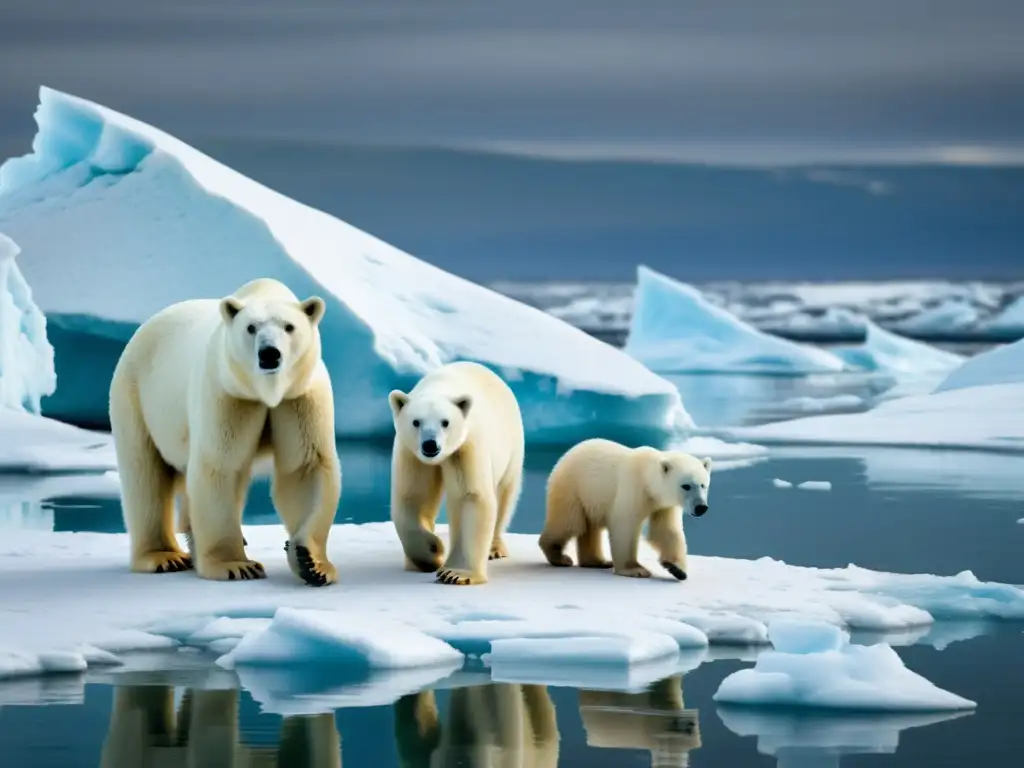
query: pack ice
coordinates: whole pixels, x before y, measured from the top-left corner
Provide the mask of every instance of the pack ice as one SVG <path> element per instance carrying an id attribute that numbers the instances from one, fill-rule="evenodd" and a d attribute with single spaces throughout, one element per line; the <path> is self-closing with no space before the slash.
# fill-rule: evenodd
<path id="1" fill-rule="evenodd" d="M 755 328 L 724 309 L 709 302 L 699 290 L 641 265 L 638 269 L 633 313 L 624 351 L 653 370 L 665 373 L 722 372 L 754 374 L 835 372 L 845 369 L 844 361 L 829 352 L 769 335 Z"/>
<path id="2" fill-rule="evenodd" d="M 324 357 L 334 380 L 338 436 L 359 438 L 391 435 L 391 418 L 385 395 L 393 387 L 407 388 L 427 370 L 459 358 L 491 365 L 511 384 L 521 402 L 528 440 L 568 442 L 595 434 L 644 439 L 692 424 L 674 387 L 624 354 L 549 315 L 440 270 L 337 219 L 266 188 L 157 129 L 99 105 L 43 87 L 35 117 L 38 127 L 30 155 L 8 161 L 0 169 L 0 228 L 10 233 L 26 251 L 25 274 L 51 324 L 59 376 L 77 382 L 74 388 L 61 389 L 44 405 L 49 416 L 106 424 L 108 383 L 119 352 L 137 325 L 168 304 L 189 298 L 223 296 L 256 276 L 281 279 L 300 295 L 319 294 L 329 303 L 323 326 Z"/>

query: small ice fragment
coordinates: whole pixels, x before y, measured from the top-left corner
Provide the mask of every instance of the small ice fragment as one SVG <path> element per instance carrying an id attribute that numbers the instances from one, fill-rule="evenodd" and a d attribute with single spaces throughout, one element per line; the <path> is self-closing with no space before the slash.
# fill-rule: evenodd
<path id="1" fill-rule="evenodd" d="M 797 489 L 807 490 L 830 491 L 832 487 L 831 481 L 806 481 L 797 485 Z"/>
<path id="2" fill-rule="evenodd" d="M 777 478 L 772 481 L 775 488 L 791 488 L 794 486 L 791 482 Z"/>

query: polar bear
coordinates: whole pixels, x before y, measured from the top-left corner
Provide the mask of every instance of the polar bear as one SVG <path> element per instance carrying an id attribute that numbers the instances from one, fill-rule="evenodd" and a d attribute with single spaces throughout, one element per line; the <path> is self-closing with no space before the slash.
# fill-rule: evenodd
<path id="1" fill-rule="evenodd" d="M 507 557 L 508 553 L 502 538 L 515 510 L 521 488 L 525 446 L 522 418 L 515 396 L 506 383 L 488 368 L 474 362 L 456 362 L 441 367 L 425 375 L 408 394 L 396 389 L 388 394 L 396 431 L 392 454 L 391 515 L 406 555 L 406 569 L 437 573 L 438 582 L 461 585 L 486 583 L 486 560 Z M 433 531 L 443 493 L 446 499 L 452 550 L 445 561 L 443 544 Z"/>
<path id="2" fill-rule="evenodd" d="M 570 539 L 577 539 L 577 554 L 580 567 L 613 568 L 617 575 L 646 578 L 652 573 L 638 562 L 638 546 L 643 523 L 648 522 L 647 538 L 658 553 L 661 565 L 680 581 L 687 578 L 687 550 L 682 525 L 683 511 L 699 518 L 707 512 L 712 462 L 710 458 L 699 459 L 683 452 L 663 452 L 651 447 L 630 448 L 605 439 L 590 439 L 577 444 L 558 460 L 548 479 L 546 518 L 539 545 L 550 563 L 556 566 L 571 566 L 574 562 L 563 550 Z M 611 563 L 603 555 L 602 533 L 607 527 L 612 551 Z"/>
<path id="3" fill-rule="evenodd" d="M 200 577 L 214 580 L 265 579 L 264 565 L 247 557 L 240 522 L 255 461 L 273 457 L 272 500 L 288 532 L 287 557 L 292 571 L 309 585 L 320 586 L 336 581 L 336 570 L 326 556 L 327 539 L 341 494 L 340 464 L 335 443 L 333 394 L 329 375 L 322 361 L 318 325 L 326 310 L 323 300 L 315 296 L 300 302 L 286 286 L 273 279 L 256 279 L 226 298 L 190 300 L 169 306 L 142 324 L 130 339 L 117 363 L 110 389 L 110 419 L 121 481 L 123 513 L 131 544 L 131 570 L 160 573 L 191 569 L 194 565 Z M 180 526 L 190 544 L 188 555 L 174 541 L 174 495 L 180 496 Z"/>

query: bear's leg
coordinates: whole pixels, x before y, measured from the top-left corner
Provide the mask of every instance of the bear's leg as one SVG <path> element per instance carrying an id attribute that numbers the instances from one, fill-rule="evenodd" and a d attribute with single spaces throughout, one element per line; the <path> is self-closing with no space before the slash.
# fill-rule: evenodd
<path id="1" fill-rule="evenodd" d="M 399 764 L 405 766 L 430 766 L 433 754 L 441 741 L 442 729 L 434 691 L 428 690 L 403 696 L 394 703 L 393 717 L 396 749 L 399 757 Z"/>
<path id="2" fill-rule="evenodd" d="M 497 500 L 493 492 L 481 490 L 475 492 L 463 490 L 459 487 L 459 481 L 453 478 L 446 492 L 451 542 L 451 551 L 442 567 L 437 573 L 436 580 L 441 583 L 456 585 L 471 585 L 487 583 L 486 565 L 497 517 Z"/>
<path id="3" fill-rule="evenodd" d="M 337 582 L 337 570 L 327 557 L 327 542 L 341 498 L 341 469 L 336 447 L 333 397 L 329 385 L 321 381 L 302 396 L 283 401 L 269 412 L 270 433 L 274 459 L 274 473 L 271 493 L 275 508 L 288 530 L 287 559 L 292 572 L 310 586 L 322 586 Z"/>
<path id="4" fill-rule="evenodd" d="M 239 694 L 238 690 L 192 690 L 188 710 L 179 715 L 180 719 L 188 718 L 188 738 L 185 748 L 188 756 L 178 764 L 197 766 L 229 766 L 237 764 L 235 758 L 240 742 L 238 720 Z"/>
<path id="5" fill-rule="evenodd" d="M 404 551 L 406 571 L 435 572 L 441 567 L 445 557 L 445 546 L 434 530 L 443 494 L 442 470 L 438 467 L 424 464 L 399 446 L 396 441 L 392 462 L 391 489 L 391 516 Z"/>
<path id="6" fill-rule="evenodd" d="M 687 547 L 683 531 L 680 509 L 666 509 L 655 512 L 649 519 L 647 539 L 659 555 L 659 562 L 673 577 L 680 581 L 687 579 Z"/>
<path id="7" fill-rule="evenodd" d="M 521 474 L 517 471 L 514 476 L 507 481 L 499 484 L 497 491 L 498 508 L 496 524 L 489 553 L 489 560 L 508 558 L 509 553 L 503 537 L 514 513 L 521 491 Z"/>
<path id="8" fill-rule="evenodd" d="M 603 527 L 588 523 L 586 529 L 577 539 L 577 554 L 580 567 L 603 569 L 611 568 L 614 564 L 604 556 Z"/>
<path id="9" fill-rule="evenodd" d="M 246 492 L 251 481 L 250 467 L 240 472 L 227 472 L 215 469 L 213 465 L 197 459 L 190 459 L 186 482 L 189 505 L 189 513 L 196 556 L 196 570 L 202 578 L 214 580 L 245 580 L 267 578 L 262 564 L 247 557 L 241 527 L 241 514 L 245 504 Z"/>
<path id="10" fill-rule="evenodd" d="M 121 493 L 123 514 L 131 545 L 131 570 L 142 573 L 161 573 L 187 570 L 193 567 L 193 559 L 179 548 L 174 531 L 174 494 L 176 471 L 163 461 L 142 423 L 140 413 L 130 418 L 112 418 L 115 447 L 122 488 Z"/>
<path id="11" fill-rule="evenodd" d="M 569 541 L 583 535 L 587 531 L 588 522 L 585 511 L 575 493 L 561 485 L 556 477 L 549 482 L 545 523 L 538 543 L 549 563 L 554 566 L 567 567 L 574 565 L 572 558 L 563 551 Z"/>
<path id="12" fill-rule="evenodd" d="M 638 520 L 630 506 L 617 501 L 611 511 L 609 533 L 614 571 L 616 575 L 641 578 L 650 578 L 651 572 L 638 563 L 638 551 L 642 525 L 642 520 Z"/>
<path id="13" fill-rule="evenodd" d="M 306 466 L 292 472 L 284 472 L 275 465 L 271 494 L 273 502 L 289 533 L 287 556 L 290 568 L 295 575 L 311 586 L 323 586 L 337 582 L 337 570 L 327 557 L 327 541 L 341 497 L 341 469 L 335 457 L 328 454 L 311 466 Z"/>

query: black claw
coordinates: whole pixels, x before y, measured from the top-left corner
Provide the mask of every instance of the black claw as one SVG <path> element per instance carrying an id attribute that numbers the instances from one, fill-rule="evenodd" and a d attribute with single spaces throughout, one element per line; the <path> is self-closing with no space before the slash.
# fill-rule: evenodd
<path id="1" fill-rule="evenodd" d="M 289 551 L 289 547 L 290 543 L 289 541 L 286 541 L 284 545 L 284 551 L 287 552 Z"/>
<path id="2" fill-rule="evenodd" d="M 244 536 L 242 538 L 243 546 L 247 546 L 248 544 L 248 543 Z"/>
<path id="3" fill-rule="evenodd" d="M 164 573 L 164 566 L 162 565 L 158 565 L 155 570 L 156 571 L 154 572 L 159 574 Z"/>
<path id="4" fill-rule="evenodd" d="M 234 571 L 229 571 L 228 574 L 228 579 L 232 581 L 236 579 L 236 575 Z"/>
<path id="5" fill-rule="evenodd" d="M 681 569 L 678 565 L 670 562 L 661 562 L 662 566 L 675 578 L 680 581 L 687 580 L 687 573 Z"/>

